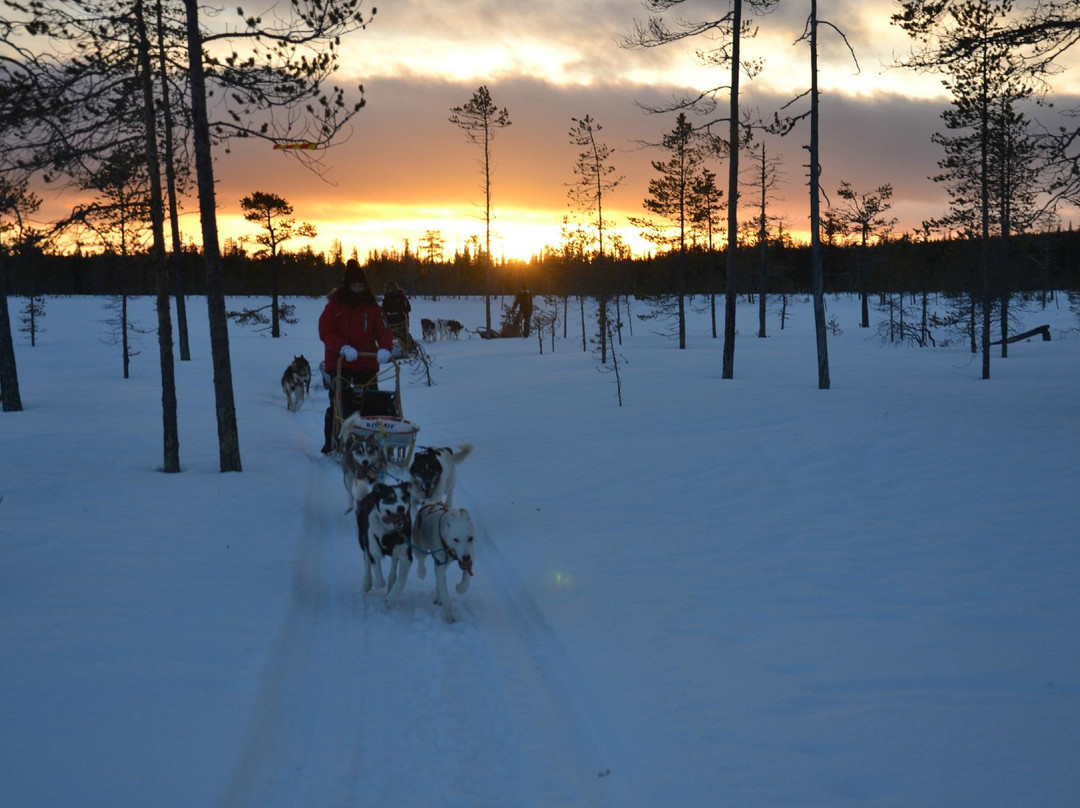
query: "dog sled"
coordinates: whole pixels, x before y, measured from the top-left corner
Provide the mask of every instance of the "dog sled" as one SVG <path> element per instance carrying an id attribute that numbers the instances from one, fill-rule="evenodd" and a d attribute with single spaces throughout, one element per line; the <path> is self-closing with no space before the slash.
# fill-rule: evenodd
<path id="1" fill-rule="evenodd" d="M 407 467 L 411 461 L 419 426 L 403 417 L 399 356 L 392 354 L 390 361 L 393 371 L 382 370 L 372 382 L 366 385 L 353 384 L 342 373 L 343 359 L 339 356 L 335 376 L 331 379 L 323 366 L 324 383 L 335 393 L 333 397 L 335 448 L 338 452 L 350 434 L 375 435 L 385 447 L 388 459 Z M 386 381 L 392 371 L 394 382 L 392 391 L 379 389 L 379 380 Z M 376 354 L 359 354 L 372 357 Z M 348 427 L 343 435 L 347 423 Z"/>
<path id="2" fill-rule="evenodd" d="M 524 315 L 520 310 L 519 306 L 516 301 L 511 307 L 503 306 L 501 323 L 498 330 L 484 326 L 476 327 L 475 332 L 483 339 L 510 338 L 521 338 L 524 334 Z"/>
<path id="3" fill-rule="evenodd" d="M 512 324 L 507 324 L 497 331 L 494 329 L 483 326 L 479 326 L 474 331 L 483 339 L 512 338 L 521 337 L 522 333 L 520 328 Z"/>

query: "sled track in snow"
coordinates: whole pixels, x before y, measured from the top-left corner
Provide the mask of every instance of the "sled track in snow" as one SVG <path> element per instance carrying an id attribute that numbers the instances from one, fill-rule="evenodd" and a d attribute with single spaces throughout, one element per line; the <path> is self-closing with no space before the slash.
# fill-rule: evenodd
<path id="1" fill-rule="evenodd" d="M 628 771 L 608 732 L 601 701 L 582 680 L 567 653 L 474 513 L 481 543 L 476 576 L 466 597 L 452 592 L 460 621 L 448 626 L 432 602 L 433 574 L 422 582 L 413 570 L 397 608 L 387 611 L 383 592 L 361 593 L 362 564 L 352 516 L 343 516 L 345 494 L 337 465 L 309 449 L 304 512 L 288 610 L 264 666 L 245 738 L 220 802 L 221 808 L 440 806 L 451 808 L 626 807 L 636 804 L 618 773 Z M 468 505 L 468 488 L 459 484 L 459 503 Z"/>
<path id="2" fill-rule="evenodd" d="M 348 620 L 359 610 L 336 567 L 344 550 L 334 538 L 334 516 L 340 512 L 344 495 L 335 498 L 325 485 L 325 475 L 313 457 L 307 481 L 303 527 L 295 567 L 288 611 L 262 672 L 259 691 L 246 735 L 245 745 L 221 802 L 222 807 L 289 805 L 334 805 L 311 793 L 322 771 L 349 772 L 356 758 L 346 751 L 355 747 L 360 727 L 341 720 L 340 709 L 349 705 L 336 690 L 349 672 L 350 656 L 341 652 L 339 635 L 346 621 L 359 626 L 363 621 Z"/>
<path id="3" fill-rule="evenodd" d="M 543 805 L 637 807 L 637 801 L 625 783 L 626 761 L 610 729 L 603 702 L 580 674 L 566 650 L 484 528 L 482 519 L 473 514 L 484 554 L 477 562 L 494 593 L 496 608 L 486 615 L 488 631 L 503 640 L 503 648 L 513 655 L 512 667 L 522 678 L 518 698 L 533 705 L 529 713 L 544 725 L 539 737 L 544 744 L 529 755 L 544 762 L 537 773 Z M 464 503 L 468 498 L 468 486 L 458 482 L 458 497 Z"/>

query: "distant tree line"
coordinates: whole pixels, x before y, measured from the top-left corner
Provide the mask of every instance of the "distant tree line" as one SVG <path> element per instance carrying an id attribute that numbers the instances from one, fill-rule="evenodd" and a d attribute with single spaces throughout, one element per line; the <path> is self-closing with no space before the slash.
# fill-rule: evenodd
<path id="1" fill-rule="evenodd" d="M 691 245 L 684 254 L 672 252 L 644 258 L 589 255 L 550 250 L 530 260 L 497 262 L 490 278 L 490 292 L 496 295 L 513 294 L 525 283 L 535 295 L 602 297 L 611 294 L 647 296 L 678 295 L 681 284 L 687 295 L 712 295 L 727 288 L 725 252 Z M 920 240 L 906 235 L 872 244 L 824 244 L 826 292 L 839 293 L 936 292 L 958 294 L 970 290 L 972 274 L 979 271 L 980 245 L 977 239 Z M 8 293 L 14 296 L 155 294 L 155 271 L 149 254 L 54 255 L 40 252 L 22 255 L 7 265 Z M 228 246 L 223 252 L 224 290 L 227 295 L 268 296 L 275 282 L 281 295 L 322 297 L 339 283 L 344 264 L 310 249 L 276 255 L 272 261 Z M 1058 289 L 1080 291 L 1080 231 L 1063 231 L 1012 236 L 1008 252 L 991 250 L 996 259 L 991 282 L 1019 293 Z M 463 251 L 444 261 L 423 260 L 410 252 L 388 251 L 370 254 L 364 264 L 377 293 L 390 281 L 400 283 L 411 296 L 484 295 L 488 288 L 484 262 Z M 759 275 L 763 262 L 768 293 L 808 293 L 812 287 L 810 247 L 784 237 L 769 241 L 763 253 L 756 245 L 739 248 L 733 287 L 738 295 L 760 294 Z M 175 270 L 188 294 L 205 295 L 205 275 L 201 253 L 189 248 L 176 261 Z"/>

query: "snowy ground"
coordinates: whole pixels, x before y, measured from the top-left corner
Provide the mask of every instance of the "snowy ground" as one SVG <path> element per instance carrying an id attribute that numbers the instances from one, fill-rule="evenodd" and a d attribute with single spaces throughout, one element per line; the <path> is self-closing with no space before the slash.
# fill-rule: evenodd
<path id="1" fill-rule="evenodd" d="M 428 345 L 439 367 L 433 388 L 406 372 L 404 404 L 425 445 L 476 444 L 460 475 L 457 503 L 472 510 L 481 538 L 472 589 L 454 600 L 460 621 L 447 626 L 431 602 L 432 579 L 410 578 L 399 606 L 388 613 L 379 594 L 361 594 L 362 566 L 338 466 L 318 453 L 325 393 L 317 388 L 298 415 L 286 411 L 278 379 L 295 352 L 317 361 L 319 300 L 295 299 L 300 322 L 280 341 L 233 326 L 231 345 L 244 472 L 220 474 L 204 303 L 190 300 L 193 362 L 177 363 L 182 474 L 163 475 L 157 343 L 147 336 L 125 382 L 117 349 L 102 343 L 102 299 L 50 298 L 38 347 L 17 336 L 23 412 L 0 415 L 0 804 L 13 807 L 423 808 L 889 806 L 897 808 L 1072 808 L 1080 804 L 1080 341 L 1065 308 L 1030 311 L 1025 327 L 1051 322 L 1054 341 L 1014 344 L 986 382 L 965 348 L 887 348 L 858 327 L 854 300 L 828 301 L 844 331 L 829 342 L 833 389 L 818 391 L 811 305 L 799 300 L 786 330 L 770 315 L 770 338 L 756 339 L 756 307 L 741 303 L 734 380 L 721 380 L 721 342 L 711 339 L 706 317 L 695 313 L 685 352 L 637 321 L 620 349 L 624 407 L 617 406 L 615 382 L 580 345 L 580 324 L 572 304 L 569 339 L 539 353 L 536 340 L 465 340 Z M 472 329 L 483 322 L 482 300 L 414 300 L 414 318 L 455 317 Z M 132 316 L 152 327 L 152 300 L 141 299 Z"/>

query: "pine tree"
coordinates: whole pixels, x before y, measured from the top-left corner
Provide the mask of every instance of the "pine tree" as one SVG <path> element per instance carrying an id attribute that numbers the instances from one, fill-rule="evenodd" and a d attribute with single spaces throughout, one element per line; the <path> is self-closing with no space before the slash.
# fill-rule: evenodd
<path id="1" fill-rule="evenodd" d="M 500 109 L 494 104 L 487 86 L 481 86 L 465 105 L 452 108 L 449 121 L 463 130 L 469 142 L 482 147 L 481 173 L 483 177 L 482 188 L 484 193 L 485 239 L 484 273 L 485 283 L 485 314 L 487 330 L 491 330 L 491 277 L 492 265 L 491 242 L 492 201 L 491 192 L 493 167 L 492 160 L 492 144 L 497 130 L 510 126 L 511 122 L 507 108 Z"/>

